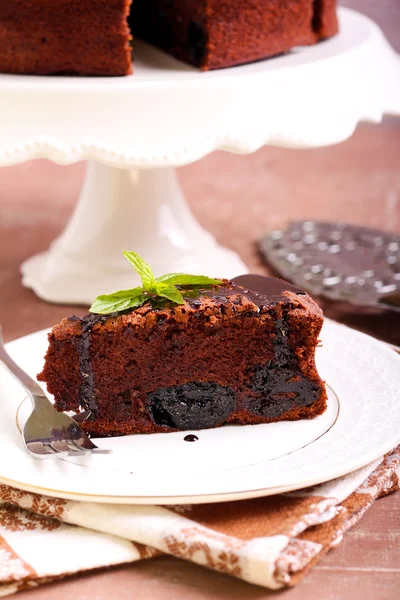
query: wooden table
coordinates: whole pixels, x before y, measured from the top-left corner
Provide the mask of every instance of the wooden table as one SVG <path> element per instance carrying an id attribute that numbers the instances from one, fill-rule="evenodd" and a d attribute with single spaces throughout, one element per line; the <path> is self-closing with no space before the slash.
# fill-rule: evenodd
<path id="1" fill-rule="evenodd" d="M 181 183 L 197 217 L 222 243 L 235 249 L 255 272 L 266 272 L 265 268 L 257 254 L 254 242 L 264 231 L 285 225 L 289 218 L 339 219 L 400 232 L 400 121 L 389 117 L 381 126 L 361 125 L 350 141 L 327 149 L 301 151 L 266 148 L 248 157 L 217 153 L 180 170 Z M 19 265 L 25 258 L 45 248 L 64 226 L 79 192 L 85 166 L 58 167 L 42 160 L 6 169 L 0 169 L 0 321 L 4 327 L 7 340 L 50 326 L 70 312 L 84 313 L 82 308 L 50 305 L 40 300 L 20 284 Z M 343 543 L 333 551 L 295 589 L 279 593 L 281 597 L 290 600 L 308 599 L 313 600 L 394 600 L 400 597 L 400 492 L 377 502 L 357 526 L 348 533 Z M 106 598 L 160 600 L 168 598 L 191 600 L 215 600 L 225 598 L 246 598 L 259 600 L 272 596 L 271 592 L 169 557 L 78 577 L 20 594 L 21 600 L 101 599 Z M 393 343 L 400 344 L 400 319 L 392 313 L 369 314 L 349 311 L 348 307 L 325 304 L 326 314 Z M 400 49 L 400 3 L 396 0 L 349 0 L 346 4 L 367 11 L 383 25 L 392 43 Z"/>

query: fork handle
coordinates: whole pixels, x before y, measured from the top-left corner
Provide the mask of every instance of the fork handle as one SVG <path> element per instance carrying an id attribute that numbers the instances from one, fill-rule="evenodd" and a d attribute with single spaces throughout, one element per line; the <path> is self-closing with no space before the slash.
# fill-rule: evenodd
<path id="1" fill-rule="evenodd" d="M 4 346 L 0 332 L 0 360 L 8 369 L 25 387 L 31 394 L 37 396 L 46 397 L 42 389 L 35 380 L 34 380 L 24 371 L 14 361 L 7 352 Z"/>

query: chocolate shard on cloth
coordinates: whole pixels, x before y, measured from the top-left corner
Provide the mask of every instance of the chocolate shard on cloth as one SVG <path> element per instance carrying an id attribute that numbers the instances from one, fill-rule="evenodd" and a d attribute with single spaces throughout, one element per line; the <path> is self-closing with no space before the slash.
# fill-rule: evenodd
<path id="1" fill-rule="evenodd" d="M 376 499 L 399 488 L 400 466 L 400 446 L 384 457 L 353 473 L 328 483 L 295 492 L 263 498 L 218 504 L 170 506 L 111 505 L 72 501 L 41 496 L 0 484 L 0 595 L 5 595 L 87 570 L 130 562 L 165 554 L 169 554 L 271 589 L 279 589 L 296 584 L 329 550 L 341 541 L 345 532 L 357 522 Z M 77 545 L 84 542 L 85 552 L 76 552 Z"/>

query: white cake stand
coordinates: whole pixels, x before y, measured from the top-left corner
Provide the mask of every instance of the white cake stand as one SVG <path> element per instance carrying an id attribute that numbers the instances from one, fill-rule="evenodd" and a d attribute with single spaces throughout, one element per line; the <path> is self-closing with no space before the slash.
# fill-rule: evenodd
<path id="1" fill-rule="evenodd" d="M 388 44 L 379 28 L 369 19 L 353 11 L 340 9 L 340 35 L 314 47 L 298 49 L 287 55 L 249 65 L 204 74 L 148 46 L 137 44 L 134 76 L 122 78 L 103 78 L 0 76 L 0 165 L 11 165 L 35 158 L 46 158 L 63 165 L 90 158 L 85 182 L 76 210 L 66 229 L 47 251 L 28 260 L 22 266 L 24 284 L 48 301 L 89 304 L 97 294 L 137 285 L 134 273 L 122 257 L 121 249 L 135 250 L 152 264 L 157 275 L 171 270 L 230 277 L 247 271 L 237 254 L 220 246 L 194 219 L 179 188 L 173 167 L 190 163 L 217 149 L 240 153 L 252 152 L 266 144 L 300 148 L 322 146 L 339 142 L 349 137 L 360 120 L 380 121 L 384 113 L 400 114 L 400 59 Z"/>

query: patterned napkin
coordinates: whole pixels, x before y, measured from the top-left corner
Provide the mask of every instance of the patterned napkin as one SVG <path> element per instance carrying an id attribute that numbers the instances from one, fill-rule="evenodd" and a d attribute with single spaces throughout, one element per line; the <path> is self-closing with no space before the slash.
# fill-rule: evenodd
<path id="1" fill-rule="evenodd" d="M 170 554 L 272 589 L 295 585 L 326 552 L 341 541 L 344 533 L 359 520 L 376 499 L 399 488 L 400 466 L 400 446 L 383 458 L 349 475 L 324 484 L 296 492 L 271 497 L 220 504 L 186 505 L 168 507 L 146 506 L 110 505 L 69 501 L 32 494 L 0 484 L 0 597 L 72 574 L 91 569 L 130 562 L 163 554 Z"/>

